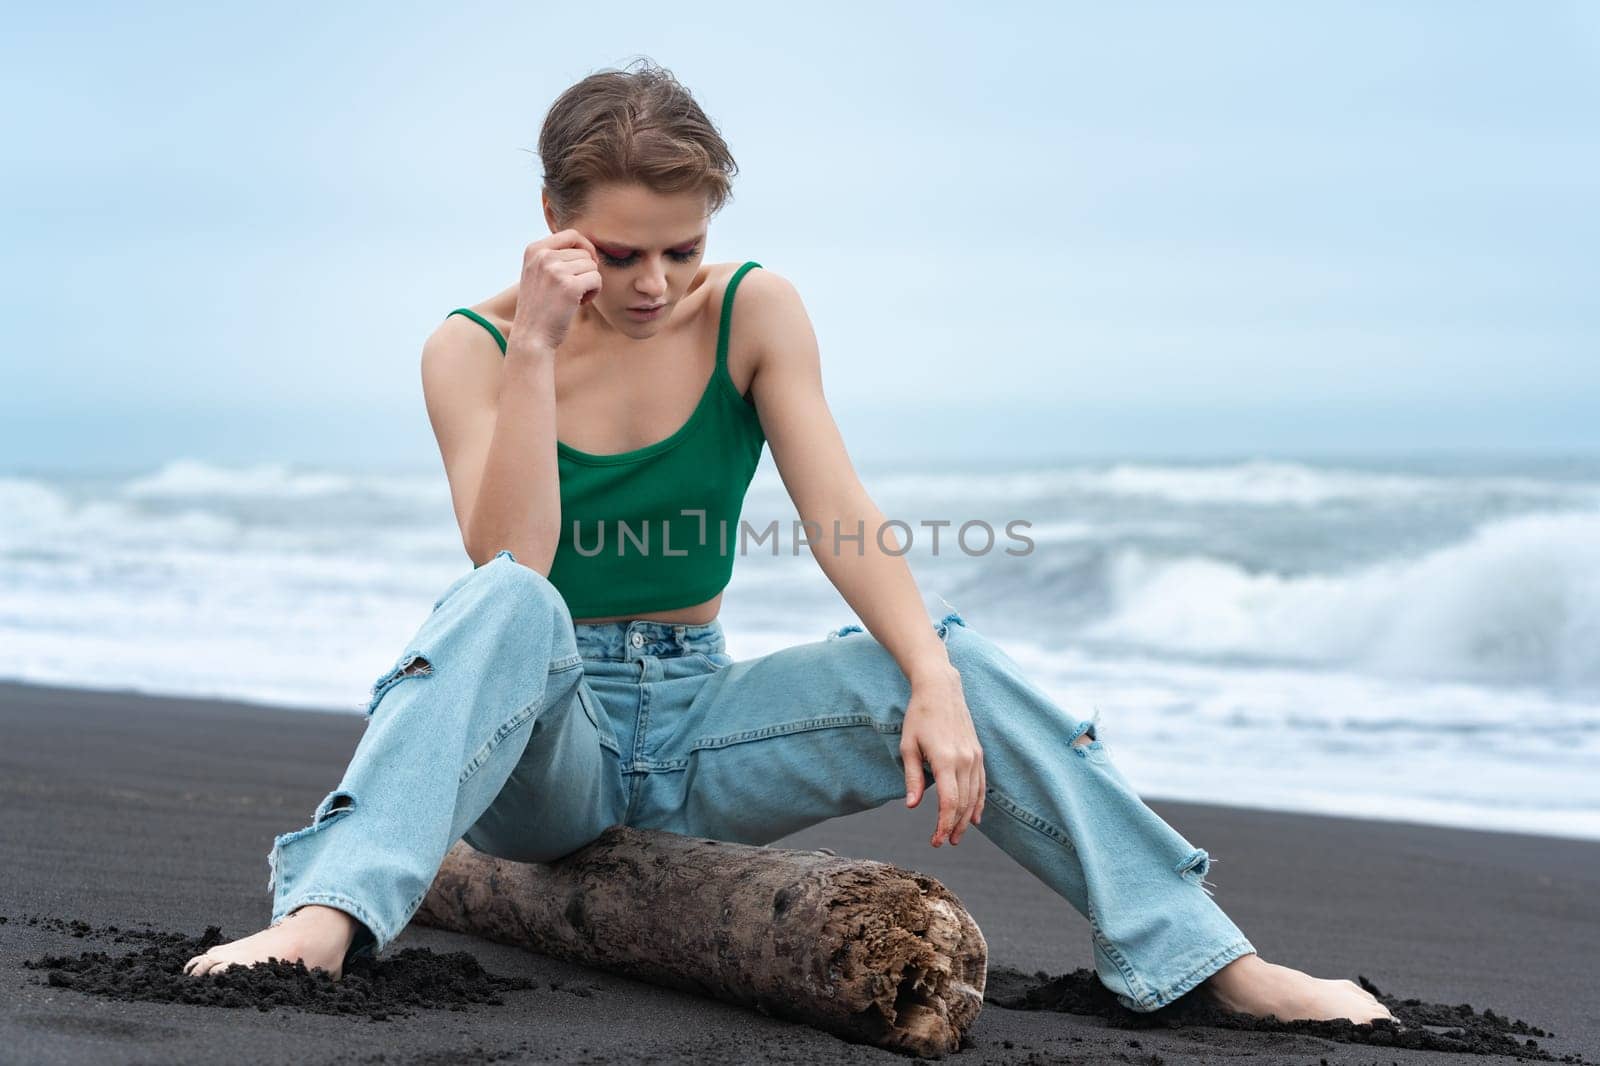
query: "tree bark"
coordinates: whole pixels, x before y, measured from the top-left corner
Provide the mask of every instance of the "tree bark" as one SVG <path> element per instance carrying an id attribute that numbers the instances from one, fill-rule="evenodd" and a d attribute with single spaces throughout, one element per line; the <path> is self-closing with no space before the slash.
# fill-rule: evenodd
<path id="1" fill-rule="evenodd" d="M 449 852 L 415 919 L 422 924 L 473 934 L 670 987 L 685 989 L 821 1028 L 845 1039 L 924 1056 L 955 1052 L 981 1009 L 988 955 L 983 935 L 957 898 L 933 877 L 883 863 L 841 858 L 829 852 L 767 848 L 618 826 L 555 863 L 519 863 L 493 858 L 459 842 Z"/>

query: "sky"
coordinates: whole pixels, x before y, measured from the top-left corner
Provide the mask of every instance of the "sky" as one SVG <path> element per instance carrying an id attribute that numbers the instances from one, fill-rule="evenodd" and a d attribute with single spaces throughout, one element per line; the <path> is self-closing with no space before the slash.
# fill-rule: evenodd
<path id="1" fill-rule="evenodd" d="M 401 468 L 439 465 L 420 390 L 419 348 L 448 310 L 480 301 L 514 282 L 524 246 L 548 234 L 539 207 L 538 129 L 553 98 L 584 75 L 646 56 L 674 71 L 721 130 L 739 165 L 732 201 L 710 224 L 708 261 L 756 261 L 796 283 L 819 337 L 826 393 L 856 458 L 1039 462 L 1045 456 L 1284 456 L 1399 451 L 1600 451 L 1600 3 L 1076 4 L 809 3 L 801 7 L 744 3 L 644 4 L 27 5 L 10 13 L 0 46 L 6 231 L 0 268 L 0 468 L 138 467 L 177 458 Z"/>

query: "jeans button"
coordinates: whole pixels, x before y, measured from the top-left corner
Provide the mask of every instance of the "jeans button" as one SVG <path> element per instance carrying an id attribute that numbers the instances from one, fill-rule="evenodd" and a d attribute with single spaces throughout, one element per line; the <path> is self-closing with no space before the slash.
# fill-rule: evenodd
<path id="1" fill-rule="evenodd" d="M 630 640 L 633 647 L 638 648 L 643 646 L 645 642 L 642 633 L 636 631 L 631 636 Z"/>

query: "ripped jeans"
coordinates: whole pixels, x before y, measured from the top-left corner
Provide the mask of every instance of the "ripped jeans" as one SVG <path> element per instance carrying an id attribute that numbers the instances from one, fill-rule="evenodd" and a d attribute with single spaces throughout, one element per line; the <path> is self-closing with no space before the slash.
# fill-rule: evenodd
<path id="1" fill-rule="evenodd" d="M 395 663 L 373 686 L 367 728 L 340 785 L 318 808 L 309 827 L 276 838 L 270 857 L 274 923 L 304 904 L 343 909 L 362 924 L 351 952 L 379 950 L 399 934 L 418 908 L 447 849 L 459 838 L 489 854 L 517 861 L 550 861 L 580 848 L 614 824 L 762 845 L 824 820 L 902 800 L 906 789 L 898 742 L 910 685 L 890 653 L 856 625 L 814 641 L 738 662 L 726 653 L 720 622 L 688 625 L 649 621 L 575 624 L 561 596 L 546 578 L 503 552 L 450 585 Z M 936 625 L 957 671 L 985 758 L 989 790 L 981 832 L 1088 918 L 1098 978 L 1130 1009 L 1149 1012 L 1168 1003 L 1253 947 L 1202 884 L 1210 859 L 1141 802 L 1095 735 L 1095 722 L 1074 719 L 1032 684 L 1006 653 L 952 612 Z"/>

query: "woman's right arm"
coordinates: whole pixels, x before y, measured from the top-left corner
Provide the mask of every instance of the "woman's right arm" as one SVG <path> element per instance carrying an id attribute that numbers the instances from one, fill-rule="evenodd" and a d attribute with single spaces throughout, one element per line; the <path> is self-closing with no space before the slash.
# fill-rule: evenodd
<path id="1" fill-rule="evenodd" d="M 426 407 L 441 453 L 463 544 L 475 567 L 483 565 L 502 549 L 509 549 L 522 564 L 548 576 L 559 540 L 561 514 L 556 448 L 555 354 L 578 307 L 601 287 L 592 245 L 574 231 L 564 230 L 530 246 L 525 254 L 516 313 L 504 358 L 486 332 L 448 317 L 429 337 L 422 352 L 422 378 Z"/>

